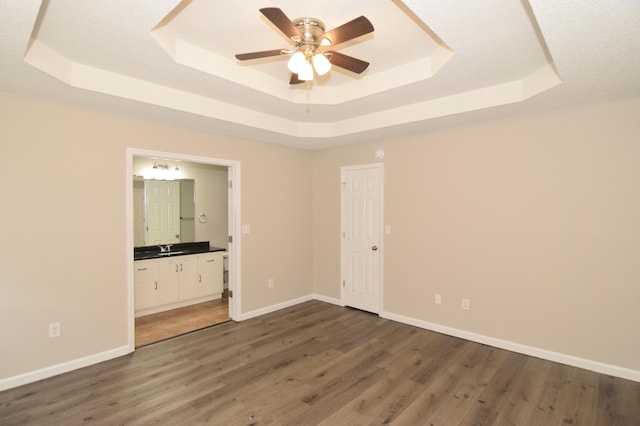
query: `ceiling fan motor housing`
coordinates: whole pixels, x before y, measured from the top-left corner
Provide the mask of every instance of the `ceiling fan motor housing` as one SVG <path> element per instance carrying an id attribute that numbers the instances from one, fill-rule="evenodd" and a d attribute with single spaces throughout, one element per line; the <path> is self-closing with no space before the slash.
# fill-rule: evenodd
<path id="1" fill-rule="evenodd" d="M 307 18 L 299 18 L 293 21 L 293 23 L 298 30 L 304 35 L 304 40 L 297 40 L 297 35 L 291 38 L 299 45 L 304 45 L 308 49 L 315 51 L 316 48 L 322 44 L 322 37 L 325 32 L 325 26 L 323 22 L 315 18 L 305 17 Z"/>

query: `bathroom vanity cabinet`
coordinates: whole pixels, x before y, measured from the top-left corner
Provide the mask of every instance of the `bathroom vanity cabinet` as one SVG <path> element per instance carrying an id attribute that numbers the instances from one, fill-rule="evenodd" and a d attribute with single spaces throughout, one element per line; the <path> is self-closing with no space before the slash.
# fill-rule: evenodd
<path id="1" fill-rule="evenodd" d="M 214 252 L 134 261 L 135 315 L 136 317 L 164 311 L 220 298 L 223 291 L 223 260 L 224 252 L 218 251 Z"/>

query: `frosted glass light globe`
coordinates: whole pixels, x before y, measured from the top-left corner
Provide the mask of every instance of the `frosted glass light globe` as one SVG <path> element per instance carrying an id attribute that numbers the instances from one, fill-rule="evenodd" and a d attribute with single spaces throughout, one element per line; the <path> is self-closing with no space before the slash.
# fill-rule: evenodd
<path id="1" fill-rule="evenodd" d="M 321 53 L 316 53 L 313 58 L 313 65 L 317 74 L 322 76 L 328 72 L 331 68 L 331 64 L 329 60 Z"/>
<path id="2" fill-rule="evenodd" d="M 288 68 L 292 73 L 299 74 L 304 66 L 306 62 L 304 53 L 300 52 L 296 52 L 296 53 L 292 55 L 288 62 Z"/>
<path id="3" fill-rule="evenodd" d="M 313 80 L 313 68 L 311 64 L 311 63 L 305 61 L 305 62 L 302 68 L 298 74 L 298 78 L 303 81 L 309 81 Z"/>

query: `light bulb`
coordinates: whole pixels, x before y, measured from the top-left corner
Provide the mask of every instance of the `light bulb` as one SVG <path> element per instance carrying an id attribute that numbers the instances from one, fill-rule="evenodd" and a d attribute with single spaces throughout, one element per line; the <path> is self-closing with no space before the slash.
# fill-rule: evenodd
<path id="1" fill-rule="evenodd" d="M 331 64 L 329 60 L 321 53 L 316 53 L 313 58 L 313 65 L 317 74 L 321 76 L 327 73 L 331 68 Z"/>
<path id="2" fill-rule="evenodd" d="M 313 80 L 313 68 L 311 64 L 311 63 L 305 61 L 305 62 L 300 71 L 298 74 L 298 78 L 303 81 L 309 81 Z"/>
<path id="3" fill-rule="evenodd" d="M 292 73 L 299 74 L 304 66 L 305 62 L 306 62 L 304 53 L 298 51 L 294 54 L 292 56 L 288 62 L 288 68 Z"/>

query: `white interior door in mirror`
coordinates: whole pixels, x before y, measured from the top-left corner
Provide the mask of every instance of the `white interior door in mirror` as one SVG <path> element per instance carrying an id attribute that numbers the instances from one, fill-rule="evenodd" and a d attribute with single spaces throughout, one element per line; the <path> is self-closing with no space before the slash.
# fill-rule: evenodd
<path id="1" fill-rule="evenodd" d="M 147 220 L 146 231 L 147 231 L 146 240 L 147 245 L 180 243 L 180 185 L 178 181 L 147 180 L 145 183 L 145 192 Z"/>
<path id="2" fill-rule="evenodd" d="M 144 181 L 134 181 L 133 198 L 133 205 L 134 247 L 143 246 L 145 245 L 146 229 L 145 217 L 144 213 L 145 209 L 145 192 Z"/>

